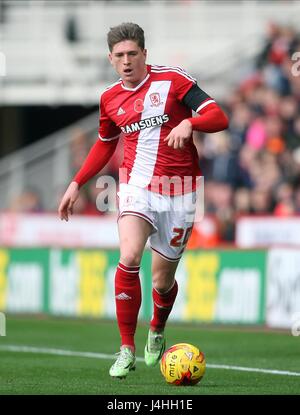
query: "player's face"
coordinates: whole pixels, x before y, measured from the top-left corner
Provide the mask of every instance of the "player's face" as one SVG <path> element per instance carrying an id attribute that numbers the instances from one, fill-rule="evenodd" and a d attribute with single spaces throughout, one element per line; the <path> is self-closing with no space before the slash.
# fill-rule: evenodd
<path id="1" fill-rule="evenodd" d="M 145 78 L 147 74 L 146 59 L 147 53 L 146 49 L 142 50 L 135 41 L 126 40 L 118 43 L 114 45 L 112 51 L 109 55 L 109 59 L 112 65 L 123 80 L 124 85 L 131 88 L 136 86 Z"/>

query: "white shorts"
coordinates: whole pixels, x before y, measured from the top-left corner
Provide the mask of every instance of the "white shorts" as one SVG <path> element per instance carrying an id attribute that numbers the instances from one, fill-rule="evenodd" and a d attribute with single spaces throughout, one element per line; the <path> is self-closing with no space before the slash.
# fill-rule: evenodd
<path id="1" fill-rule="evenodd" d="M 119 209 L 119 218 L 125 215 L 132 215 L 140 217 L 149 222 L 153 226 L 153 231 L 149 238 L 150 242 L 150 247 L 164 258 L 170 261 L 175 261 L 179 260 L 185 248 L 192 230 L 195 213 L 195 192 L 177 196 L 168 196 L 149 191 L 148 189 L 142 188 L 129 184 L 120 184 L 120 189 L 118 193 Z"/>

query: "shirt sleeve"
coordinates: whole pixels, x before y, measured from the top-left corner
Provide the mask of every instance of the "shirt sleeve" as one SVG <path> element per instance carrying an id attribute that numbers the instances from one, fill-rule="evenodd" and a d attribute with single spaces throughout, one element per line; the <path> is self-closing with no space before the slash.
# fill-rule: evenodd
<path id="1" fill-rule="evenodd" d="M 119 136 L 121 132 L 120 128 L 111 120 L 107 114 L 104 101 L 101 96 L 100 100 L 99 111 L 99 119 L 98 138 L 103 141 L 111 141 L 119 138 Z"/>
<path id="2" fill-rule="evenodd" d="M 173 81 L 175 93 L 178 100 L 181 101 L 190 89 L 195 85 L 196 85 L 196 80 L 189 75 L 186 71 L 178 67 L 179 68 L 174 68 L 173 73 Z"/>
<path id="3" fill-rule="evenodd" d="M 229 122 L 227 115 L 223 111 L 216 103 L 212 103 L 200 110 L 199 115 L 187 119 L 191 122 L 194 131 L 195 130 L 210 133 L 219 132 L 217 131 L 222 131 L 228 128 Z"/>

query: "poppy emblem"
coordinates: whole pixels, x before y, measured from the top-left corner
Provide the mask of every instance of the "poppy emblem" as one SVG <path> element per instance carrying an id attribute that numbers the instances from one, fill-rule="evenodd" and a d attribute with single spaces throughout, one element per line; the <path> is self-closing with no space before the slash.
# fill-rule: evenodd
<path id="1" fill-rule="evenodd" d="M 138 113 L 139 113 L 143 112 L 144 108 L 144 104 L 142 99 L 136 99 L 134 103 L 134 111 Z"/>

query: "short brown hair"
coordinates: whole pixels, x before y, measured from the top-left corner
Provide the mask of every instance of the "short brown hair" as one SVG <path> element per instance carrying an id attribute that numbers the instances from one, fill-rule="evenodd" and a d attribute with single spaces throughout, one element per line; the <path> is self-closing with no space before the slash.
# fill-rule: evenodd
<path id="1" fill-rule="evenodd" d="M 137 45 L 143 50 L 145 46 L 145 42 L 144 33 L 143 29 L 138 25 L 134 23 L 123 23 L 119 25 L 111 28 L 107 35 L 107 41 L 110 52 L 112 52 L 114 45 L 120 42 L 125 40 L 129 40 L 136 41 Z"/>

